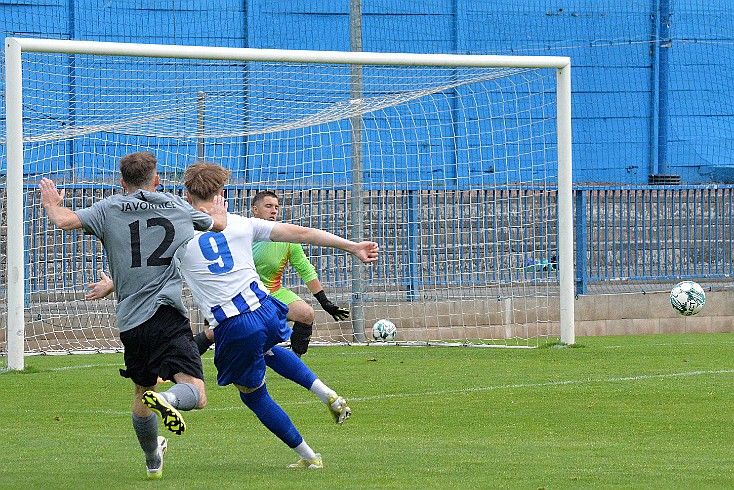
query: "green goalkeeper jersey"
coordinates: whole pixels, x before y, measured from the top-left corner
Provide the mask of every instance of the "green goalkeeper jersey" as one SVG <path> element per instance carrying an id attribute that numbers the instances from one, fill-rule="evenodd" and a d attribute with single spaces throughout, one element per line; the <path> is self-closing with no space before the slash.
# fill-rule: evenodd
<path id="1" fill-rule="evenodd" d="M 318 277 L 315 269 L 306 256 L 300 244 L 280 242 L 253 242 L 253 256 L 257 272 L 261 280 L 272 294 L 282 287 L 282 281 L 283 271 L 289 262 L 302 279 L 306 283 Z"/>

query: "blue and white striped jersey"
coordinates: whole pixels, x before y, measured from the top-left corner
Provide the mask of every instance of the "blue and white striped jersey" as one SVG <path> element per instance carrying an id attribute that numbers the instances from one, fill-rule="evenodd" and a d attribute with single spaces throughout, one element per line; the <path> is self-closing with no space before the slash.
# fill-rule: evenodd
<path id="1" fill-rule="evenodd" d="M 255 267 L 252 250 L 253 241 L 270 241 L 270 234 L 276 223 L 256 218 L 248 218 L 228 213 L 227 226 L 223 232 L 197 232 L 192 239 L 178 250 L 176 257 L 180 262 L 180 268 L 196 303 L 212 328 L 225 319 L 249 311 L 255 311 L 269 292 L 260 279 Z"/>

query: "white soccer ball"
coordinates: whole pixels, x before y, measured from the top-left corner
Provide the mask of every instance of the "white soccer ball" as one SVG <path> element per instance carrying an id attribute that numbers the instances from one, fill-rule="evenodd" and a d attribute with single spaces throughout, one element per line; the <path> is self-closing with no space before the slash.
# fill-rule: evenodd
<path id="1" fill-rule="evenodd" d="M 705 293 L 702 287 L 697 283 L 693 281 L 682 281 L 675 285 L 672 290 L 670 296 L 670 301 L 673 308 L 680 314 L 686 316 L 691 316 L 700 312 L 705 304 Z"/>
<path id="2" fill-rule="evenodd" d="M 380 341 L 393 341 L 395 338 L 397 333 L 397 329 L 394 323 L 389 320 L 381 319 L 376 322 L 373 326 L 372 331 L 372 335 L 375 340 Z"/>

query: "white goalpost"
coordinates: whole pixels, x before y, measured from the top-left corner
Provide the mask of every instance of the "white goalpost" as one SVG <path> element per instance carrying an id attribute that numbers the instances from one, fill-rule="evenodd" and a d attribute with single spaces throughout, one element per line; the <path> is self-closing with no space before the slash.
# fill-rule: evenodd
<path id="1" fill-rule="evenodd" d="M 123 154 L 142 150 L 155 152 L 165 192 L 182 192 L 182 171 L 197 159 L 219 163 L 233 172 L 226 193 L 230 211 L 248 215 L 250 198 L 259 190 L 272 190 L 281 196 L 282 221 L 317 227 L 357 240 L 372 239 L 382 247 L 379 263 L 367 267 L 339 252 L 304 246 L 331 301 L 350 308 L 350 320 L 335 322 L 321 310 L 296 273 L 289 271 L 282 282 L 312 304 L 317 313 L 313 339 L 315 343 L 372 343 L 371 326 L 377 319 L 390 319 L 398 327 L 397 343 L 526 347 L 551 342 L 574 343 L 574 281 L 570 61 L 567 57 L 459 55 L 272 50 L 7 38 L 5 44 L 6 119 L 5 130 L 4 242 L 5 309 L 0 318 L 0 353 L 10 369 L 23 369 L 26 354 L 120 351 L 113 299 L 85 301 L 87 286 L 107 270 L 102 243 L 80 231 L 65 233 L 47 222 L 37 189 L 39 178 L 48 177 L 66 191 L 65 204 L 74 210 L 121 190 L 117 162 Z M 199 317 L 188 296 L 194 330 L 202 327 Z"/>

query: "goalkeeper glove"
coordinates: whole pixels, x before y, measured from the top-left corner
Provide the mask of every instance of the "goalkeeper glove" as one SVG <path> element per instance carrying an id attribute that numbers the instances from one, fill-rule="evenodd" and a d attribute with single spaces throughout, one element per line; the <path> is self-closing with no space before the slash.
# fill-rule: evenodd
<path id="1" fill-rule="evenodd" d="M 348 309 L 339 307 L 331 302 L 326 296 L 323 290 L 313 295 L 318 301 L 323 309 L 333 317 L 336 321 L 340 321 L 345 320 L 349 317 L 350 313 Z"/>

